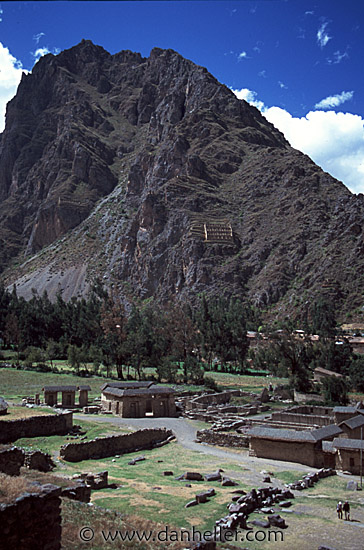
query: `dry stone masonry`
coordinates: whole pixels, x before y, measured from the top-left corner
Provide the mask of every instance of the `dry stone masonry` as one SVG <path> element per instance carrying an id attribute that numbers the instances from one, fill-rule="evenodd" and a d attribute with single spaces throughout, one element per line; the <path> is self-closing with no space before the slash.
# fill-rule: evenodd
<path id="1" fill-rule="evenodd" d="M 162 428 L 160 429 L 149 429 L 141 430 L 128 434 L 99 438 L 90 441 L 77 443 L 69 443 L 61 447 L 60 452 L 61 458 L 68 461 L 75 462 L 86 460 L 93 458 L 103 458 L 121 454 L 133 452 L 144 449 L 149 449 L 171 441 L 175 437 L 172 431 Z"/>
<path id="2" fill-rule="evenodd" d="M 0 550 L 21 549 L 28 549 L 61 550 L 61 502 L 60 498 L 61 492 L 60 488 L 50 484 L 42 485 L 41 493 L 25 493 L 9 504 L 0 504 L 0 523 L 1 527 Z"/>
<path id="3" fill-rule="evenodd" d="M 14 441 L 20 438 L 34 437 L 54 435 L 62 435 L 67 433 L 72 427 L 72 412 L 66 411 L 61 413 L 41 416 L 35 416 L 27 418 L 14 420 L 1 420 L 0 443 L 6 443 Z"/>

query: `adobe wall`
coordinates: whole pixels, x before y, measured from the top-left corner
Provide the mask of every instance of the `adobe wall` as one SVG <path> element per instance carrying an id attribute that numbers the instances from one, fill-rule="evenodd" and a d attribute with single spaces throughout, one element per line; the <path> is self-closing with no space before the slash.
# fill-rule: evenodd
<path id="1" fill-rule="evenodd" d="M 331 419 L 328 415 L 324 416 L 313 414 L 300 414 L 288 412 L 275 412 L 271 414 L 271 419 L 274 421 L 285 422 L 310 426 L 316 425 L 320 426 L 324 426 L 328 425 L 332 423 Z"/>
<path id="2" fill-rule="evenodd" d="M 353 475 L 360 475 L 360 455 L 359 451 L 356 451 L 348 449 L 337 449 L 335 456 L 335 465 L 336 469 L 344 471 L 349 471 Z M 349 460 L 352 459 L 352 462 Z"/>
<path id="3" fill-rule="evenodd" d="M 277 460 L 300 463 L 317 468 L 323 467 L 324 463 L 323 452 L 317 448 L 315 449 L 314 443 L 304 442 L 270 441 L 251 437 L 249 448 L 251 455 L 261 458 L 267 458 Z"/>
<path id="4" fill-rule="evenodd" d="M 0 550 L 19 549 L 30 549 L 35 548 L 51 550 L 61 550 L 61 498 L 60 500 L 61 489 L 53 485 L 48 484 L 43 486 L 41 493 L 25 493 L 10 504 L 0 504 L 0 523 L 1 527 Z"/>
<path id="5" fill-rule="evenodd" d="M 196 441 L 214 445 L 231 447 L 242 448 L 249 448 L 249 437 L 225 432 L 215 432 L 208 429 L 203 430 L 197 431 L 196 436 Z"/>
<path id="6" fill-rule="evenodd" d="M 147 429 L 141 430 L 128 434 L 98 438 L 91 441 L 87 441 L 80 443 L 69 443 L 61 447 L 60 452 L 61 458 L 68 461 L 75 462 L 86 460 L 92 458 L 103 458 L 113 456 L 116 454 L 121 454 L 133 452 L 139 450 L 152 448 L 158 444 L 166 441 L 173 436 L 173 432 L 164 428 L 158 429 Z"/>
<path id="7" fill-rule="evenodd" d="M 333 413 L 333 407 L 328 407 L 316 405 L 299 405 L 297 406 L 290 407 L 285 411 L 287 412 L 300 414 L 311 415 L 327 416 L 327 415 L 332 417 Z"/>
<path id="8" fill-rule="evenodd" d="M 36 437 L 40 436 L 59 435 L 66 434 L 73 424 L 73 413 L 68 411 L 62 413 L 53 415 L 35 416 L 27 418 L 14 420 L 1 420 L 0 425 L 0 443 L 6 443 L 15 441 L 20 438 Z"/>

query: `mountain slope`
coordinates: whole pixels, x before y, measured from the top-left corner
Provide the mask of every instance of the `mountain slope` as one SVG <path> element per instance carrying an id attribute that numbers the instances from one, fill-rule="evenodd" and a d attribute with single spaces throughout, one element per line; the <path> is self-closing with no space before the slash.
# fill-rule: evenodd
<path id="1" fill-rule="evenodd" d="M 291 148 L 281 133 L 268 123 L 258 110 L 237 99 L 230 90 L 216 81 L 209 73 L 171 50 L 153 49 L 148 59 L 127 50 L 113 55 L 87 41 L 56 56 L 48 55 L 40 60 L 30 75 L 24 76 L 15 98 L 8 105 L 6 127 L 0 141 L 0 218 L 1 260 L 6 266 L 13 256 L 19 263 L 3 272 L 7 284 L 17 283 L 19 293 L 30 297 L 32 287 L 54 295 L 60 287 L 66 298 L 85 292 L 96 275 L 121 293 L 167 300 L 172 297 L 193 298 L 200 292 L 249 295 L 258 306 L 277 304 L 278 311 L 302 308 L 314 293 L 334 293 L 343 309 L 361 306 L 360 274 L 363 266 L 363 196 L 353 196 L 345 186 L 324 172 L 306 156 Z"/>

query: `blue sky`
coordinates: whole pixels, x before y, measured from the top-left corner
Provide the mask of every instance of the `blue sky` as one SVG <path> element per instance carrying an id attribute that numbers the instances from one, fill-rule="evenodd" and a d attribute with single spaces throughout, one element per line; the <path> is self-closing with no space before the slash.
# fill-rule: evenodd
<path id="1" fill-rule="evenodd" d="M 310 155 L 319 165 L 342 181 L 354 192 L 364 192 L 364 98 L 362 68 L 362 55 L 364 51 L 364 4 L 359 0 L 318 0 L 192 1 L 99 2 L 0 2 L 0 132 L 3 126 L 1 109 L 15 92 L 22 70 L 30 71 L 38 58 L 48 52 L 55 54 L 78 43 L 83 38 L 90 39 L 112 53 L 128 48 L 147 57 L 153 47 L 172 48 L 185 57 L 206 68 L 221 82 L 232 88 L 238 96 L 257 106 L 270 121 L 283 131 L 292 145 Z"/>

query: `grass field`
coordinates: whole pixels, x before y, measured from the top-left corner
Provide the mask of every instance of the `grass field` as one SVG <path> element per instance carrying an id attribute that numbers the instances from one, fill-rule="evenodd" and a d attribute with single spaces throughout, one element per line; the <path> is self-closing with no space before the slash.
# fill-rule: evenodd
<path id="1" fill-rule="evenodd" d="M 72 374 L 41 373 L 36 371 L 24 370 L 13 368 L 0 368 L 0 395 L 6 399 L 18 401 L 27 396 L 33 396 L 37 393 L 41 394 L 42 388 L 46 385 L 81 385 L 86 384 L 90 385 L 91 389 L 89 396 L 90 400 L 100 397 L 101 392 L 100 388 L 108 379 L 98 376 L 82 377 Z M 274 385 L 287 383 L 287 379 L 262 376 L 234 375 L 223 373 L 208 372 L 207 374 L 216 380 L 219 389 L 241 389 L 245 391 L 259 392 L 270 383 Z M 188 390 L 195 391 L 200 391 L 204 388 L 200 386 L 193 386 L 179 385 L 174 387 L 180 391 Z"/>
<path id="2" fill-rule="evenodd" d="M 262 459 L 254 464 L 246 463 L 250 468 L 243 467 L 242 452 L 236 454 L 236 460 L 223 461 L 219 458 L 187 450 L 175 442 L 161 448 L 125 455 L 118 458 L 107 458 L 76 463 L 57 462 L 56 473 L 69 476 L 87 471 L 94 472 L 109 470 L 109 481 L 118 484 L 118 489 L 105 489 L 92 492 L 92 503 L 98 507 L 92 510 L 76 503 L 64 503 L 65 536 L 68 542 L 63 546 L 65 550 L 78 547 L 79 540 L 72 539 L 83 526 L 90 525 L 95 531 L 95 543 L 82 548 L 104 549 L 101 539 L 101 530 L 127 524 L 159 529 L 166 527 L 196 529 L 201 532 L 212 530 L 217 519 L 226 515 L 234 487 L 223 487 L 217 482 L 178 481 L 174 477 L 186 471 L 197 471 L 203 474 L 211 472 L 222 466 L 226 475 L 239 482 L 238 488 L 247 491 L 262 484 L 260 470 L 265 469 L 272 471 L 272 486 L 279 486 L 298 479 L 304 474 L 299 469 L 285 470 L 265 465 Z M 233 547 L 254 550 L 268 550 L 272 547 L 281 550 L 316 550 L 322 544 L 342 550 L 362 550 L 362 538 L 364 526 L 364 499 L 360 492 L 347 492 L 346 487 L 347 479 L 340 475 L 321 480 L 313 487 L 297 494 L 289 510 L 274 508 L 286 521 L 288 528 L 278 533 L 277 538 L 262 539 L 264 531 L 266 538 L 271 531 L 254 528 L 253 534 L 261 538 L 251 541 L 246 539 L 247 531 L 237 533 L 242 540 L 234 540 Z M 353 522 L 338 522 L 335 509 L 338 499 L 350 499 Z M 195 495 L 212 487 L 217 493 L 205 504 L 190 508 L 184 508 L 187 502 L 194 499 Z M 56 436 L 36 445 L 53 453 L 61 442 Z M 103 427 L 84 424 L 90 437 L 99 433 Z M 128 466 L 129 460 L 142 454 L 147 460 Z M 248 520 L 263 519 L 264 514 L 253 513 Z M 173 476 L 163 476 L 165 470 L 173 471 Z M 232 548 L 228 544 L 220 548 Z"/>

